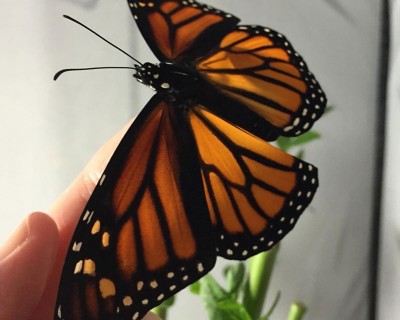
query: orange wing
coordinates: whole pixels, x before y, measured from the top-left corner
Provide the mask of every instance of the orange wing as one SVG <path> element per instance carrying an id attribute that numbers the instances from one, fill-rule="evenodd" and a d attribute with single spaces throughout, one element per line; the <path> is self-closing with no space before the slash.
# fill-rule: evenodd
<path id="1" fill-rule="evenodd" d="M 279 130 L 281 135 L 292 136 L 299 135 L 309 130 L 313 124 L 322 114 L 326 105 L 326 98 L 318 83 L 309 71 L 304 61 L 284 36 L 268 28 L 256 26 L 238 26 L 235 30 L 224 37 L 219 44 L 219 48 L 207 56 L 198 60 L 197 69 L 204 78 L 211 83 L 226 96 L 242 104 L 259 116 L 266 120 Z"/>
<path id="2" fill-rule="evenodd" d="M 201 4 L 193 0 L 188 1 L 182 0 L 169 0 L 165 1 L 149 0 L 128 0 L 129 6 L 142 34 L 152 50 L 161 61 L 179 61 L 186 60 L 191 61 L 195 57 L 199 57 L 214 47 L 225 34 L 233 29 L 240 20 L 232 15 L 216 9 L 208 5 Z"/>
<path id="3" fill-rule="evenodd" d="M 318 184 L 317 170 L 314 166 L 295 158 L 253 135 L 229 123 L 209 112 L 204 107 L 195 107 L 189 116 L 190 122 L 198 149 L 203 183 L 211 221 L 214 227 L 214 234 L 217 239 L 218 255 L 231 259 L 242 260 L 263 251 L 269 250 L 293 228 L 299 217 L 312 200 Z"/>
<path id="4" fill-rule="evenodd" d="M 150 309 L 207 273 L 215 265 L 216 247 L 211 236 L 212 228 L 207 212 L 198 165 L 196 150 L 188 128 L 167 102 L 162 101 L 155 97 L 149 103 L 127 133 L 112 158 L 83 213 L 73 237 L 63 271 L 57 303 L 55 319 L 71 320 L 104 319 L 141 319 Z"/>

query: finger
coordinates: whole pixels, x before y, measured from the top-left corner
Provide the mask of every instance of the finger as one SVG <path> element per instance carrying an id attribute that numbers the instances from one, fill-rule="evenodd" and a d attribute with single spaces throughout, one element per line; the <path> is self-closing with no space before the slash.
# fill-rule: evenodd
<path id="1" fill-rule="evenodd" d="M 49 213 L 54 219 L 58 227 L 60 236 L 59 246 L 55 264 L 44 294 L 40 303 L 30 319 L 35 320 L 52 319 L 54 312 L 55 301 L 62 269 L 66 254 L 67 249 L 79 218 L 98 180 L 105 168 L 112 154 L 128 128 L 130 124 L 128 124 L 106 143 L 93 157 L 82 172 L 60 197 L 54 205 L 49 209 Z"/>
<path id="2" fill-rule="evenodd" d="M 78 220 L 91 194 L 114 151 L 128 128 L 130 124 L 128 124 L 99 149 L 89 162 L 81 173 L 75 180 L 66 190 L 57 201 L 49 210 L 49 214 L 53 217 L 57 224 L 60 232 L 61 245 L 60 252 L 63 261 L 66 251 Z"/>
<path id="3" fill-rule="evenodd" d="M 57 227 L 53 220 L 47 215 L 42 213 L 32 213 L 25 219 L 5 244 L 0 250 L 0 319 L 5 320 L 25 320 L 36 307 L 40 300 L 50 273 L 53 267 L 58 247 L 58 232 Z"/>
<path id="4" fill-rule="evenodd" d="M 49 210 L 50 215 L 53 217 L 59 227 L 59 229 L 66 232 L 72 236 L 75 226 L 80 215 L 99 179 L 109 161 L 117 146 L 131 124 L 131 122 L 125 126 L 102 146 L 91 159 L 80 174 L 53 205 Z"/>

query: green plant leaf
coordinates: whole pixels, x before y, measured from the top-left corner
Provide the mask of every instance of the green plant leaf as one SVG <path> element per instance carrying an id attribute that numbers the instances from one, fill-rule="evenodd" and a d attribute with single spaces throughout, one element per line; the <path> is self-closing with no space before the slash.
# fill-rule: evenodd
<path id="1" fill-rule="evenodd" d="M 311 130 L 295 138 L 293 138 L 293 146 L 297 146 L 312 142 L 313 141 L 320 138 L 321 136 L 318 132 L 314 131 Z"/>
<path id="2" fill-rule="evenodd" d="M 303 159 L 304 157 L 305 151 L 306 150 L 302 149 L 296 154 L 296 157 L 299 159 Z"/>
<path id="3" fill-rule="evenodd" d="M 291 140 L 293 139 L 288 137 L 284 137 L 280 136 L 276 141 L 277 144 L 279 148 L 285 151 L 287 151 L 291 146 L 292 144 Z"/>
<path id="4" fill-rule="evenodd" d="M 207 275 L 200 280 L 200 296 L 204 304 L 206 310 L 209 316 L 209 320 L 222 320 L 226 319 L 226 313 L 224 310 L 218 309 L 217 304 L 224 301 L 231 300 L 230 294 L 221 287 L 211 275 Z"/>
<path id="5" fill-rule="evenodd" d="M 200 295 L 203 301 L 206 302 L 216 302 L 230 299 L 230 296 L 228 292 L 221 287 L 213 277 L 209 274 L 201 279 L 200 280 Z"/>
<path id="6" fill-rule="evenodd" d="M 158 306 L 152 309 L 152 313 L 153 312 L 161 318 L 165 320 L 167 317 L 167 313 L 169 308 L 172 307 L 175 302 L 175 296 L 172 296 L 166 300 Z"/>
<path id="7" fill-rule="evenodd" d="M 232 299 L 230 300 L 225 300 L 217 303 L 216 306 L 217 311 L 223 318 L 221 319 L 228 320 L 251 320 L 251 318 L 244 306 L 240 304 L 236 301 Z"/>
<path id="8" fill-rule="evenodd" d="M 287 151 L 292 148 L 304 145 L 320 138 L 321 136 L 318 132 L 314 131 L 311 130 L 297 137 L 279 137 L 276 142 L 279 148 L 285 151 Z"/>
<path id="9" fill-rule="evenodd" d="M 297 137 L 279 137 L 276 142 L 279 148 L 285 151 L 287 151 L 292 148 L 304 145 L 320 138 L 321 138 L 321 136 L 318 132 L 314 131 L 311 130 Z"/>
<path id="10" fill-rule="evenodd" d="M 231 294 L 232 298 L 236 299 L 244 279 L 245 273 L 245 267 L 244 263 L 240 262 L 226 268 L 224 271 L 224 274 L 227 281 L 227 292 Z"/>
<path id="11" fill-rule="evenodd" d="M 193 283 L 189 286 L 189 289 L 192 294 L 199 295 L 200 293 L 201 288 L 201 284 L 200 281 L 197 281 Z"/>
<path id="12" fill-rule="evenodd" d="M 168 308 L 173 306 L 175 302 L 175 296 L 171 296 L 171 297 L 164 301 L 161 305 L 162 305 Z"/>

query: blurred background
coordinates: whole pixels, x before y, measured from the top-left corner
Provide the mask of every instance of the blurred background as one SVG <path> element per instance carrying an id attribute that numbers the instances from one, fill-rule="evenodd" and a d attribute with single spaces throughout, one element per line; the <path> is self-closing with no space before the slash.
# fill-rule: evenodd
<path id="1" fill-rule="evenodd" d="M 314 128 L 321 134 L 321 138 L 306 147 L 305 160 L 316 165 L 320 173 L 320 187 L 310 208 L 306 211 L 295 229 L 282 243 L 270 291 L 271 299 L 279 289 L 283 294 L 272 319 L 285 319 L 291 301 L 301 301 L 308 306 L 306 320 L 373 319 L 371 300 L 374 296 L 375 280 L 371 272 L 377 265 L 371 248 L 379 226 L 376 218 L 380 204 L 380 153 L 386 145 L 381 221 L 381 236 L 378 319 L 400 319 L 399 227 L 400 185 L 399 163 L 400 113 L 398 109 L 400 97 L 400 59 L 399 47 L 400 23 L 394 18 L 400 16 L 400 0 L 390 1 L 391 31 L 383 27 L 389 23 L 384 14 L 386 2 L 377 0 L 302 0 L 258 0 L 246 1 L 208 0 L 209 4 L 242 17 L 242 23 L 268 26 L 285 34 L 304 58 L 324 89 L 334 110 L 317 122 Z M 78 19 L 142 61 L 156 62 L 155 58 L 140 35 L 125 1 L 83 0 L 27 0 L 19 2 L 4 0 L 0 14 L 1 57 L 0 62 L 0 195 L 1 203 L 0 226 L 0 241 L 4 241 L 26 214 L 35 210 L 46 211 L 84 166 L 94 152 L 110 137 L 141 110 L 152 94 L 151 90 L 137 83 L 129 70 L 109 70 L 64 74 L 56 83 L 52 79 L 54 73 L 63 68 L 118 65 L 131 67 L 132 61 L 82 28 L 62 18 L 64 13 Z M 199 298 L 186 292 L 180 294 L 169 319 L 207 319 Z M 391 47 L 387 105 L 384 99 L 383 88 L 387 57 L 385 40 L 391 37 Z M 220 262 L 214 272 L 219 279 L 224 262 Z M 387 115 L 385 139 L 382 119 L 386 109 Z"/>

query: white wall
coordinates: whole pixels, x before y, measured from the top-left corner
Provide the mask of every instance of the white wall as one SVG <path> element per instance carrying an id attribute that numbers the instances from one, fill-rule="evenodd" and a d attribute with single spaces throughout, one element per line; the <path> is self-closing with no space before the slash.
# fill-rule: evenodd
<path id="1" fill-rule="evenodd" d="M 247 1 L 209 0 L 209 3 L 243 17 L 243 23 L 265 25 L 284 32 L 303 56 L 325 89 L 334 111 L 319 122 L 315 127 L 324 137 L 307 148 L 306 159 L 319 167 L 321 185 L 311 209 L 306 212 L 296 228 L 283 243 L 273 281 L 272 296 L 280 289 L 283 294 L 274 319 L 283 319 L 292 300 L 302 300 L 309 308 L 307 320 L 367 319 L 367 273 L 374 159 L 377 75 L 378 69 L 380 0 L 331 0 L 309 1 L 286 0 L 274 1 L 257 0 Z M 138 85 L 131 77 L 130 71 L 104 71 L 65 75 L 55 83 L 50 78 L 60 68 L 115 65 L 130 66 L 130 60 L 77 26 L 61 18 L 61 14 L 69 14 L 91 26 L 103 35 L 144 61 L 155 60 L 138 34 L 125 1 L 27 0 L 20 2 L 4 0 L 0 14 L 0 38 L 3 39 L 0 63 L 0 151 L 0 189 L 2 213 L 0 217 L 0 241 L 6 236 L 27 213 L 33 210 L 46 210 L 84 165 L 94 151 L 142 107 L 150 94 L 149 90 Z M 183 294 L 173 312 L 171 319 L 205 319 L 202 307 L 193 296 Z"/>
<path id="2" fill-rule="evenodd" d="M 25 214 L 33 210 L 45 210 L 81 169 L 96 149 L 139 109 L 135 104 L 133 88 L 137 87 L 136 82 L 132 80 L 130 71 L 108 71 L 72 73 L 66 74 L 56 82 L 52 81 L 53 74 L 61 68 L 112 65 L 131 66 L 131 60 L 77 26 L 63 18 L 62 14 L 69 14 L 87 23 L 123 47 L 129 49 L 133 42 L 131 17 L 124 2 L 31 0 L 21 3 L 2 1 L 3 8 L 0 12 L 0 28 L 2 43 L 0 65 L 0 117 L 1 175 L 0 192 L 2 196 L 1 239 L 10 231 Z"/>

